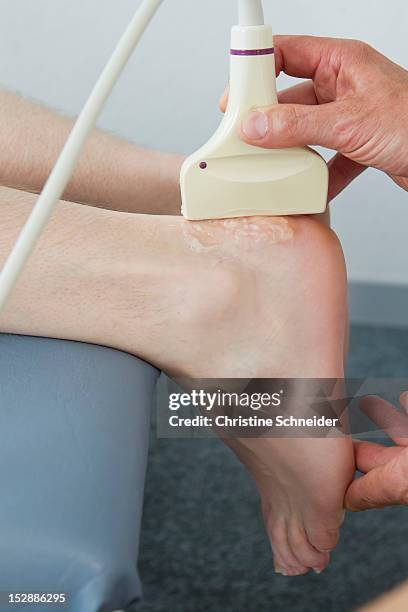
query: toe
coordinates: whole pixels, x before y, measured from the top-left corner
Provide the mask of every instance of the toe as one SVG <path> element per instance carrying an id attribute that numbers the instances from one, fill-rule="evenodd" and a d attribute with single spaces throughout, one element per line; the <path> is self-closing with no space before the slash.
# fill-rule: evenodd
<path id="1" fill-rule="evenodd" d="M 284 521 L 269 521 L 268 529 L 267 529 L 271 544 L 274 556 L 276 570 L 283 575 L 290 576 L 303 575 L 309 571 L 309 567 L 301 564 L 293 553 L 289 544 L 287 526 Z"/>
<path id="2" fill-rule="evenodd" d="M 335 549 L 339 541 L 340 533 L 340 527 L 332 525 L 325 525 L 323 521 L 319 524 L 313 524 L 306 525 L 306 532 L 310 543 L 316 550 L 322 553 L 329 553 Z"/>
<path id="3" fill-rule="evenodd" d="M 303 525 L 299 524 L 298 522 L 292 521 L 288 531 L 288 542 L 293 554 L 297 559 L 300 565 L 312 568 L 319 573 L 323 571 L 328 566 L 330 559 L 329 553 L 321 552 L 314 547 L 309 540 Z"/>

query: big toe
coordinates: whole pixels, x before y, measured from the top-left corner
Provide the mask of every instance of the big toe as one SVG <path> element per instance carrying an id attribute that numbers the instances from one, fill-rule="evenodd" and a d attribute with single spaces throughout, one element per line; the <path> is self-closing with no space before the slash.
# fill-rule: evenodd
<path id="1" fill-rule="evenodd" d="M 300 565 L 312 568 L 315 572 L 320 573 L 327 567 L 330 561 L 330 556 L 328 552 L 324 552 L 325 549 L 318 548 L 312 544 L 302 524 L 301 524 L 293 520 L 288 530 L 288 539 L 291 550 L 298 561 Z"/>
<path id="2" fill-rule="evenodd" d="M 340 535 L 340 525 L 332 521 L 326 521 L 323 519 L 319 521 L 314 520 L 306 524 L 306 531 L 310 544 L 318 551 L 322 553 L 329 553 L 335 549 L 339 541 Z"/>

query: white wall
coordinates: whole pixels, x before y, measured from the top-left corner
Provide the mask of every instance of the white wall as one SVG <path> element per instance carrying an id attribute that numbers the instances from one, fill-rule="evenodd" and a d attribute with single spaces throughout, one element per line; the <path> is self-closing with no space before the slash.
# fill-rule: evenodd
<path id="1" fill-rule="evenodd" d="M 230 24 L 236 20 L 236 0 L 167 0 L 116 89 L 100 121 L 100 126 L 149 147 L 188 152 L 199 146 L 214 130 L 220 119 L 217 102 L 227 78 Z M 79 111 L 103 65 L 140 0 L 0 0 L 0 84 L 73 115 Z M 333 209 L 334 224 L 344 244 L 351 280 L 358 281 L 408 284 L 407 232 L 408 228 L 408 195 L 379 173 L 370 171 L 338 199 Z M 404 0 L 381 2 L 370 0 L 328 2 L 324 0 L 287 0 L 283 3 L 264 0 L 267 16 L 277 32 L 340 36 L 364 39 L 395 60 L 408 66 L 408 3 Z M 280 86 L 284 86 L 289 80 L 283 77 Z"/>

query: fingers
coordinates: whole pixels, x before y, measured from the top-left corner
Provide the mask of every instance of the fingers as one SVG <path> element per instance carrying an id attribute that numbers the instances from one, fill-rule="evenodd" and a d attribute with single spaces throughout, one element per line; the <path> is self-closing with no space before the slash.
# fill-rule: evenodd
<path id="1" fill-rule="evenodd" d="M 314 105 L 318 103 L 313 82 L 311 81 L 306 81 L 282 91 L 278 93 L 278 99 L 280 103 L 285 104 L 291 103 L 296 104 Z M 229 94 L 229 85 L 227 85 L 220 100 L 219 105 L 221 112 L 225 112 L 227 107 Z"/>
<path id="2" fill-rule="evenodd" d="M 341 55 L 339 51 L 343 50 L 346 41 L 339 39 L 305 36 L 274 36 L 276 72 L 277 77 L 283 71 L 290 76 L 301 78 L 313 79 L 318 68 L 324 69 L 325 65 L 321 63 L 324 57 L 329 58 L 335 55 L 340 63 Z M 289 102 L 306 104 L 318 102 L 315 96 L 315 102 L 305 102 L 300 99 L 293 99 L 281 100 L 285 103 Z M 336 61 L 326 62 L 327 70 L 332 70 L 335 77 L 336 71 Z M 225 92 L 220 105 L 223 112 L 225 111 L 227 96 Z M 290 89 L 295 90 L 303 85 L 296 86 Z M 310 84 L 313 87 L 312 81 Z"/>
<path id="3" fill-rule="evenodd" d="M 405 392 L 400 395 L 400 403 L 401 405 L 404 409 L 407 414 L 408 412 L 408 391 Z"/>
<path id="4" fill-rule="evenodd" d="M 284 104 L 295 104 L 314 105 L 318 104 L 318 102 L 313 82 L 309 80 L 284 90 L 278 93 L 278 97 L 279 103 Z"/>
<path id="5" fill-rule="evenodd" d="M 306 79 L 313 79 L 318 68 L 326 68 L 336 73 L 336 66 L 334 61 L 322 62 L 324 58 L 332 58 L 341 60 L 341 53 L 338 52 L 344 48 L 345 41 L 333 38 L 323 38 L 316 36 L 274 36 L 276 69 L 278 74 L 282 71 L 291 76 Z"/>
<path id="6" fill-rule="evenodd" d="M 407 416 L 399 412 L 388 402 L 381 397 L 373 396 L 367 396 L 360 401 L 359 408 L 365 414 L 377 425 L 398 445 L 408 447 L 408 421 Z"/>
<path id="7" fill-rule="evenodd" d="M 328 200 L 330 202 L 336 198 L 347 186 L 366 170 L 366 167 L 348 158 L 340 153 L 339 153 L 332 158 L 328 165 L 330 174 Z M 288 105 L 291 104 L 309 106 L 317 105 L 317 101 L 314 86 L 312 81 L 307 81 L 287 89 L 279 93 L 279 103 Z M 228 100 L 228 86 L 220 100 L 220 109 L 225 112 Z M 297 139 L 296 145 L 301 144 Z M 312 144 L 311 140 L 305 144 Z M 276 132 L 272 135 L 277 138 Z"/>
<path id="8" fill-rule="evenodd" d="M 358 442 L 354 444 L 357 469 L 367 474 L 354 481 L 347 492 L 345 503 L 347 510 L 358 511 L 395 505 L 408 505 L 408 418 L 399 412 L 388 402 L 382 398 L 375 396 L 370 396 L 363 399 L 360 403 L 360 409 L 395 441 L 399 446 L 390 448 L 366 442 Z M 400 403 L 408 413 L 408 392 L 401 394 Z"/>
<path id="9" fill-rule="evenodd" d="M 330 176 L 328 201 L 330 202 L 336 198 L 348 185 L 366 170 L 366 167 L 350 159 L 339 153 L 337 153 L 328 164 Z"/>
<path id="10" fill-rule="evenodd" d="M 356 464 L 357 469 L 361 472 L 366 473 L 378 467 L 387 463 L 397 457 L 401 453 L 402 449 L 399 447 L 385 447 L 381 445 L 367 442 L 356 442 L 354 445 Z"/>
<path id="11" fill-rule="evenodd" d="M 225 113 L 227 107 L 229 94 L 229 85 L 227 85 L 221 98 L 220 101 L 219 105 L 221 112 Z"/>
<path id="12" fill-rule="evenodd" d="M 398 487 L 396 487 L 394 479 L 390 477 L 389 464 L 387 464 L 374 469 L 364 476 L 355 480 L 348 489 L 345 500 L 346 509 L 356 512 L 370 509 L 379 508 L 401 504 L 402 501 L 398 493 Z"/>
<path id="13" fill-rule="evenodd" d="M 241 137 L 250 144 L 266 148 L 281 148 L 310 145 L 318 145 L 339 151 L 344 150 L 350 131 L 343 128 L 344 118 L 347 117 L 347 127 L 352 121 L 346 102 L 334 102 L 320 105 L 294 104 L 286 104 L 276 105 L 266 108 L 253 109 L 244 120 L 241 129 Z"/>
<path id="14" fill-rule="evenodd" d="M 390 176 L 395 183 L 400 187 L 405 190 L 408 191 L 408 179 L 407 177 L 397 176 L 390 174 Z"/>

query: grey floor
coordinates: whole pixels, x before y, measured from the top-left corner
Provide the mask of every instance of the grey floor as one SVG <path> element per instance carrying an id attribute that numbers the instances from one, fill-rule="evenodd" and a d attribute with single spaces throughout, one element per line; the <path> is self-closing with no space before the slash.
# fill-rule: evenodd
<path id="1" fill-rule="evenodd" d="M 322 575 L 288 579 L 274 575 L 267 541 L 264 534 L 254 487 L 245 472 L 221 443 L 213 440 L 158 440 L 152 428 L 152 444 L 147 483 L 140 566 L 145 592 L 145 602 L 139 607 L 141 612 L 350 612 L 408 577 L 408 509 L 398 508 L 349 516 L 344 527 L 342 539 L 329 569 Z M 367 328 L 359 327 L 352 330 L 349 376 L 408 377 L 408 331 Z"/>

